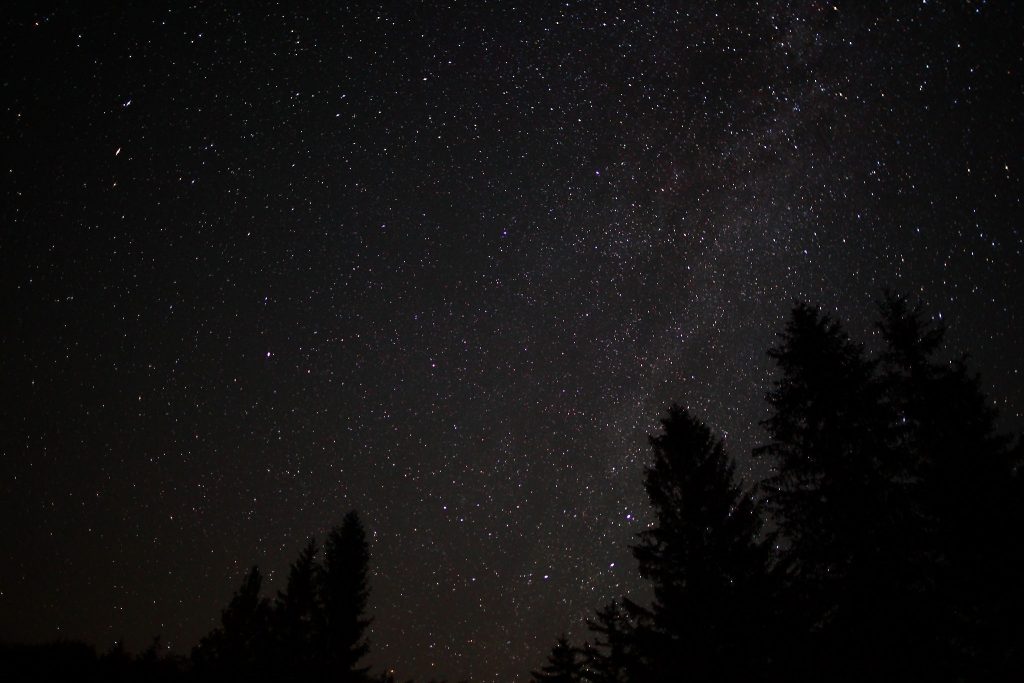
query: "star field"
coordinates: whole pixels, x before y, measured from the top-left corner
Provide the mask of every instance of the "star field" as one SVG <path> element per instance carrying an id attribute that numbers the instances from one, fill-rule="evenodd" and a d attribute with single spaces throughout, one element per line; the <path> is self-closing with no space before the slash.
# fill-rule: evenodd
<path id="1" fill-rule="evenodd" d="M 722 433 L 750 479 L 762 473 L 743 456 L 757 443 L 772 368 L 764 354 L 796 299 L 808 299 L 847 320 L 853 337 L 869 338 L 873 304 L 886 286 L 919 298 L 947 323 L 954 347 L 968 349 L 1007 425 L 1023 426 L 1024 256 L 1021 203 L 1022 17 L 1013 3 L 961 2 L 795 3 L 688 3 L 146 3 L 99 7 L 63 2 L 12 9 L 4 23 L 0 377 L 3 388 L 0 476 L 0 640 L 82 638 L 105 647 L 119 638 L 138 650 L 156 633 L 181 653 L 212 628 L 247 566 L 258 562 L 273 592 L 310 533 L 320 537 L 354 507 L 366 521 L 372 558 L 372 665 L 418 679 L 524 680 L 563 630 L 582 640 L 585 618 L 611 598 L 644 593 L 627 545 L 648 519 L 640 478 L 659 415 L 672 400 L 687 405 Z"/>

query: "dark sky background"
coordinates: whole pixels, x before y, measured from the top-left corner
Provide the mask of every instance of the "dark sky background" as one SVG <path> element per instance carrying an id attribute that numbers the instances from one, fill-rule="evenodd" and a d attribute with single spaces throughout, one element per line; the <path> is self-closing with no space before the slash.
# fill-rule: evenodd
<path id="1" fill-rule="evenodd" d="M 258 562 L 274 591 L 309 534 L 321 536 L 351 508 L 360 510 L 371 536 L 374 665 L 400 676 L 522 680 L 562 631 L 582 640 L 584 618 L 614 596 L 643 593 L 626 545 L 648 516 L 641 485 L 647 435 L 670 401 L 691 407 L 725 436 L 748 478 L 772 370 L 764 354 L 796 299 L 807 299 L 842 317 L 862 340 L 883 286 L 920 298 L 949 325 L 952 348 L 969 351 L 1009 429 L 1024 426 L 1024 240 L 1021 205 L 1022 20 L 1015 2 L 519 3 L 477 1 L 453 8 L 433 3 L 30 3 L 3 11 L 2 236 L 0 240 L 0 640 L 84 638 L 104 649 L 119 637 L 138 650 L 155 634 L 182 653 L 213 627 L 245 568 Z"/>

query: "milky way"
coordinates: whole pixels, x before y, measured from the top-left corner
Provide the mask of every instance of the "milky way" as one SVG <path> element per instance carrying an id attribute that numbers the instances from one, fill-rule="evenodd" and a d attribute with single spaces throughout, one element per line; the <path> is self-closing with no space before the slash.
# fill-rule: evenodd
<path id="1" fill-rule="evenodd" d="M 308 535 L 321 536 L 351 508 L 359 509 L 370 532 L 374 623 L 370 663 L 402 677 L 521 681 L 562 631 L 581 641 L 586 617 L 614 596 L 644 596 L 627 544 L 649 517 L 641 485 L 649 434 L 670 402 L 688 405 L 724 435 L 750 481 L 762 472 L 746 455 L 757 442 L 772 370 L 765 354 L 796 299 L 811 300 L 848 321 L 851 333 L 870 344 L 873 303 L 887 286 L 920 299 L 949 325 L 954 348 L 968 350 L 1008 425 L 1022 425 L 1024 313 L 1021 192 L 1022 22 L 1014 3 L 717 3 L 467 3 L 463 6 L 338 3 L 119 3 L 117 9 L 62 2 L 10 11 L 3 28 L 3 236 L 0 240 L 2 421 L 0 487 L 0 640 L 83 638 L 104 648 L 120 637 L 137 650 L 155 634 L 183 654 L 213 626 L 246 567 L 259 563 L 273 592 Z"/>

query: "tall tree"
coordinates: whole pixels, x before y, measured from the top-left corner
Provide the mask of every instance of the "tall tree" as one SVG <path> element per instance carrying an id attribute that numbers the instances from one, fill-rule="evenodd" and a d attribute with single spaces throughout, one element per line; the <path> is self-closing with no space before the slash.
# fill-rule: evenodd
<path id="1" fill-rule="evenodd" d="M 204 676 L 280 680 L 323 678 L 348 682 L 366 681 L 368 668 L 357 666 L 369 649 L 364 635 L 371 620 L 366 615 L 369 590 L 367 578 L 369 551 L 363 526 L 356 512 L 347 513 L 341 525 L 332 528 L 325 544 L 322 563 L 318 561 L 319 547 L 312 537 L 290 566 L 285 591 L 279 591 L 272 611 L 266 599 L 260 597 L 261 577 L 255 566 L 222 615 L 223 625 L 204 638 L 193 654 L 197 672 Z"/>
<path id="2" fill-rule="evenodd" d="M 531 671 L 531 680 L 537 683 L 577 683 L 582 680 L 582 666 L 577 650 L 570 645 L 563 634 L 557 640 L 548 658 L 548 662 L 538 671 Z"/>
<path id="3" fill-rule="evenodd" d="M 645 487 L 656 516 L 655 525 L 640 534 L 639 542 L 633 549 L 641 575 L 652 582 L 654 597 L 649 613 L 649 626 L 641 625 L 636 631 L 635 644 L 640 658 L 649 668 L 644 677 L 663 680 L 687 676 L 697 680 L 733 680 L 741 677 L 758 665 L 759 640 L 764 637 L 769 559 L 768 549 L 761 538 L 763 521 L 757 502 L 735 477 L 735 466 L 720 443 L 703 423 L 676 405 L 662 421 L 663 432 L 649 439 L 654 451 L 653 463 L 645 470 Z"/>
<path id="4" fill-rule="evenodd" d="M 781 372 L 768 396 L 771 416 L 764 422 L 770 441 L 755 452 L 771 458 L 774 473 L 764 482 L 769 504 L 787 547 L 786 560 L 792 570 L 788 603 L 806 611 L 795 615 L 793 637 L 805 632 L 813 639 L 799 647 L 820 657 L 810 667 L 810 676 L 841 680 L 871 678 L 873 669 L 858 670 L 856 664 L 900 659 L 906 625 L 914 604 L 905 597 L 907 568 L 904 531 L 909 528 L 905 486 L 899 481 L 904 462 L 895 448 L 875 362 L 867 357 L 862 347 L 852 342 L 840 324 L 809 305 L 796 306 L 779 345 L 768 351 Z"/>
<path id="5" fill-rule="evenodd" d="M 808 305 L 797 306 L 779 345 L 769 351 L 781 374 L 768 398 L 772 413 L 765 423 L 770 441 L 757 452 L 771 457 L 775 473 L 764 484 L 787 548 L 786 559 L 794 569 L 789 581 L 790 604 L 809 606 L 807 613 L 796 618 L 793 633 L 810 631 L 813 641 L 800 649 L 819 654 L 810 675 L 831 680 L 860 680 L 877 677 L 881 665 L 889 676 L 918 680 L 960 675 L 996 678 L 1009 669 L 1011 633 L 1021 634 L 1020 627 L 1010 627 L 1011 603 L 1020 600 L 1019 582 L 1011 578 L 1019 569 L 1019 545 L 994 531 L 1009 520 L 1021 520 L 1014 474 L 1018 470 L 1008 440 L 995 434 L 995 412 L 962 361 L 939 362 L 944 330 L 899 297 L 887 296 L 881 305 L 880 332 L 886 346 L 874 361 L 833 320 Z"/>
<path id="6" fill-rule="evenodd" d="M 322 627 L 323 612 L 318 593 L 321 570 L 317 562 L 318 546 L 315 539 L 311 538 L 290 567 L 285 591 L 278 593 L 275 609 L 276 656 L 278 668 L 289 675 L 301 675 L 310 674 L 317 669 L 320 659 L 316 642 Z"/>
<path id="7" fill-rule="evenodd" d="M 1024 594 L 1017 579 L 1022 563 L 1022 541 L 1002 534 L 1001 529 L 1023 527 L 1019 473 L 1020 457 L 1008 438 L 996 432 L 997 412 L 981 389 L 978 377 L 969 372 L 965 359 L 941 360 L 945 329 L 926 317 L 920 304 L 912 306 L 902 297 L 888 294 L 880 304 L 879 329 L 887 345 L 882 355 L 882 375 L 895 439 L 904 462 L 902 480 L 908 483 L 918 542 L 909 546 L 918 551 L 920 581 L 913 587 L 922 597 L 921 611 L 926 618 L 919 628 L 929 634 L 930 649 L 920 654 L 947 675 L 958 670 L 961 675 L 998 678 L 1021 665 L 1019 644 L 1024 641 L 1019 615 L 1024 608 Z"/>
<path id="8" fill-rule="evenodd" d="M 644 478 L 656 520 L 633 549 L 642 575 L 652 583 L 654 598 L 649 609 L 626 599 L 599 612 L 589 626 L 598 639 L 583 650 L 583 679 L 597 683 L 660 680 L 1011 680 L 1024 666 L 1024 583 L 1017 578 L 1024 563 L 1024 473 L 1024 442 L 999 435 L 996 412 L 963 358 L 942 361 L 943 329 L 897 296 L 882 301 L 879 328 L 885 347 L 874 358 L 850 340 L 840 324 L 811 306 L 797 305 L 778 345 L 768 352 L 780 370 L 769 396 L 768 443 L 754 452 L 771 460 L 772 473 L 762 484 L 777 532 L 762 534 L 761 509 L 736 480 L 734 466 L 708 428 L 674 405 L 660 435 L 650 438 L 656 455 Z"/>
<path id="9" fill-rule="evenodd" d="M 358 667 L 360 661 L 370 650 L 364 634 L 371 621 L 366 615 L 369 592 L 367 575 L 369 560 L 369 551 L 364 529 L 357 513 L 351 510 L 345 517 L 341 526 L 331 530 L 325 545 L 325 561 L 320 590 L 324 613 L 323 650 L 328 668 L 344 681 L 365 680 L 368 667 Z"/>
<path id="10" fill-rule="evenodd" d="M 772 413 L 764 423 L 770 442 L 755 452 L 771 457 L 774 473 L 764 483 L 769 507 L 790 546 L 803 577 L 843 576 L 850 562 L 851 538 L 869 533 L 861 524 L 864 506 L 871 502 L 871 491 L 877 491 L 882 469 L 877 462 L 884 457 L 883 418 L 878 409 L 879 388 L 873 378 L 874 364 L 867 359 L 861 346 L 851 342 L 839 323 L 804 303 L 795 308 L 779 345 L 769 350 L 769 356 L 779 365 L 780 375 L 767 397 Z"/>

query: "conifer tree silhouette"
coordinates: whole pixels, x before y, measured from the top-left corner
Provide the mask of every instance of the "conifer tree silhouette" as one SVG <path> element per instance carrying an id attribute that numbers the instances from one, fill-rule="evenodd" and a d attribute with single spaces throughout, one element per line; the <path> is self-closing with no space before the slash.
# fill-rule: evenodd
<path id="1" fill-rule="evenodd" d="M 276 646 L 276 666 L 279 670 L 297 675 L 312 675 L 320 665 L 316 641 L 323 619 L 318 594 L 318 588 L 320 569 L 316 559 L 319 549 L 315 539 L 311 538 L 290 567 L 286 590 L 278 593 L 275 609 L 274 625 Z"/>
<path id="2" fill-rule="evenodd" d="M 880 305 L 879 332 L 885 347 L 872 357 L 850 340 L 840 324 L 810 305 L 797 304 L 778 345 L 768 351 L 780 374 L 768 396 L 767 443 L 754 453 L 771 461 L 772 473 L 761 485 L 773 533 L 763 533 L 760 507 L 735 479 L 733 465 L 707 427 L 674 405 L 659 435 L 650 439 L 656 455 L 644 478 L 656 520 L 633 549 L 643 577 L 651 582 L 655 598 L 648 609 L 625 598 L 599 611 L 589 625 L 596 642 L 583 648 L 583 678 L 594 683 L 618 683 L 672 680 L 854 681 L 873 680 L 1012 680 L 1024 667 L 1024 584 L 1018 577 L 1024 556 L 1024 443 L 998 434 L 996 410 L 963 359 L 941 360 L 945 331 L 900 297 L 887 295 Z"/>
<path id="3" fill-rule="evenodd" d="M 878 326 L 887 346 L 880 359 L 894 439 L 904 461 L 900 480 L 906 482 L 916 533 L 904 534 L 919 569 L 919 580 L 910 587 L 919 598 L 921 640 L 932 647 L 920 648 L 919 657 L 932 663 L 934 675 L 997 679 L 1020 667 L 1024 638 L 1019 615 L 1024 607 L 1024 593 L 1017 578 L 1022 562 L 1022 541 L 1001 533 L 1002 528 L 1022 528 L 1019 450 L 1012 449 L 1010 439 L 996 432 L 996 411 L 980 388 L 978 376 L 970 374 L 964 357 L 944 362 L 936 356 L 943 348 L 945 328 L 924 316 L 921 305 L 911 306 L 904 298 L 887 293 L 879 305 L 881 315 Z"/>
<path id="4" fill-rule="evenodd" d="M 760 538 L 763 522 L 758 504 L 736 479 L 734 463 L 728 458 L 722 445 L 704 424 L 676 405 L 662 421 L 663 433 L 650 438 L 655 457 L 645 474 L 645 487 L 657 519 L 653 527 L 641 533 L 639 542 L 633 549 L 642 576 L 653 583 L 654 601 L 635 631 L 634 645 L 646 671 L 643 678 L 657 681 L 689 676 L 696 680 L 737 680 L 758 664 L 759 639 L 764 637 L 769 559 L 768 549 Z"/>
<path id="5" fill-rule="evenodd" d="M 790 545 L 791 552 L 803 577 L 822 581 L 844 576 L 850 566 L 853 539 L 866 533 L 860 526 L 864 508 L 877 486 L 881 470 L 875 462 L 882 457 L 884 419 L 877 408 L 879 389 L 873 379 L 873 365 L 865 356 L 862 347 L 851 342 L 839 323 L 804 303 L 796 306 L 779 345 L 768 352 L 782 372 L 767 398 L 773 414 L 764 422 L 770 441 L 755 452 L 771 457 L 776 472 L 764 482 L 769 507 Z"/>
<path id="6" fill-rule="evenodd" d="M 813 638 L 798 649 L 818 654 L 809 671 L 811 677 L 850 681 L 877 677 L 880 667 L 891 677 L 919 680 L 1006 670 L 1012 628 L 1005 605 L 1020 598 L 1019 582 L 1009 579 L 1018 563 L 1008 559 L 1021 547 L 992 532 L 1008 519 L 1020 519 L 1015 499 L 1014 460 L 1006 439 L 995 434 L 995 412 L 962 361 L 941 364 L 935 357 L 942 345 L 943 329 L 924 318 L 920 307 L 910 307 L 901 297 L 885 296 L 878 328 L 886 347 L 875 361 L 849 340 L 839 324 L 808 305 L 798 305 L 779 345 L 769 352 L 782 374 L 768 397 L 772 415 L 765 423 L 770 442 L 756 452 L 772 457 L 775 473 L 765 484 L 773 514 L 788 545 L 785 560 L 793 565 L 787 602 L 810 607 L 805 614 L 795 616 L 791 636 L 809 632 Z"/>
<path id="7" fill-rule="evenodd" d="M 589 630 L 596 635 L 594 643 L 585 645 L 582 652 L 585 679 L 594 683 L 626 683 L 631 680 L 631 675 L 640 670 L 636 657 L 634 640 L 636 629 L 635 621 L 631 619 L 628 611 L 617 601 L 613 601 L 596 612 L 595 618 L 587 620 Z"/>
<path id="8" fill-rule="evenodd" d="M 582 680 L 582 667 L 577 650 L 570 645 L 563 634 L 557 640 L 548 658 L 548 662 L 538 671 L 531 671 L 532 680 L 538 683 L 577 683 Z"/>
<path id="9" fill-rule="evenodd" d="M 892 435 L 892 421 L 884 400 L 885 386 L 877 375 L 878 362 L 867 357 L 862 346 L 852 342 L 840 324 L 810 305 L 797 304 L 779 345 L 768 351 L 781 373 L 767 399 L 772 413 L 764 423 L 770 442 L 754 452 L 771 458 L 775 474 L 764 483 L 771 510 L 788 547 L 785 558 L 791 572 L 785 603 L 806 611 L 789 610 L 795 651 L 813 653 L 817 659 L 807 664 L 808 676 L 833 680 L 861 680 L 875 676 L 880 662 L 897 675 L 912 675 L 905 634 L 916 608 L 908 583 L 915 567 L 906 532 L 912 527 L 904 473 L 906 461 Z M 798 643 L 805 633 L 809 640 Z"/>
<path id="10" fill-rule="evenodd" d="M 321 575 L 320 592 L 324 614 L 322 645 L 327 665 L 333 675 L 345 681 L 365 681 L 368 668 L 357 666 L 370 649 L 364 637 L 371 620 L 365 615 L 369 594 L 367 579 L 369 552 L 362 521 L 354 510 L 346 515 L 341 526 L 332 530 L 325 545 L 325 564 Z"/>
<path id="11" fill-rule="evenodd" d="M 235 593 L 226 609 L 222 611 L 221 626 L 202 639 L 193 651 L 192 659 L 200 676 L 215 678 L 227 675 L 237 675 L 257 677 L 264 672 L 269 641 L 269 625 L 270 611 L 268 602 L 260 596 L 262 577 L 257 566 L 253 566 L 246 575 L 241 586 Z"/>

